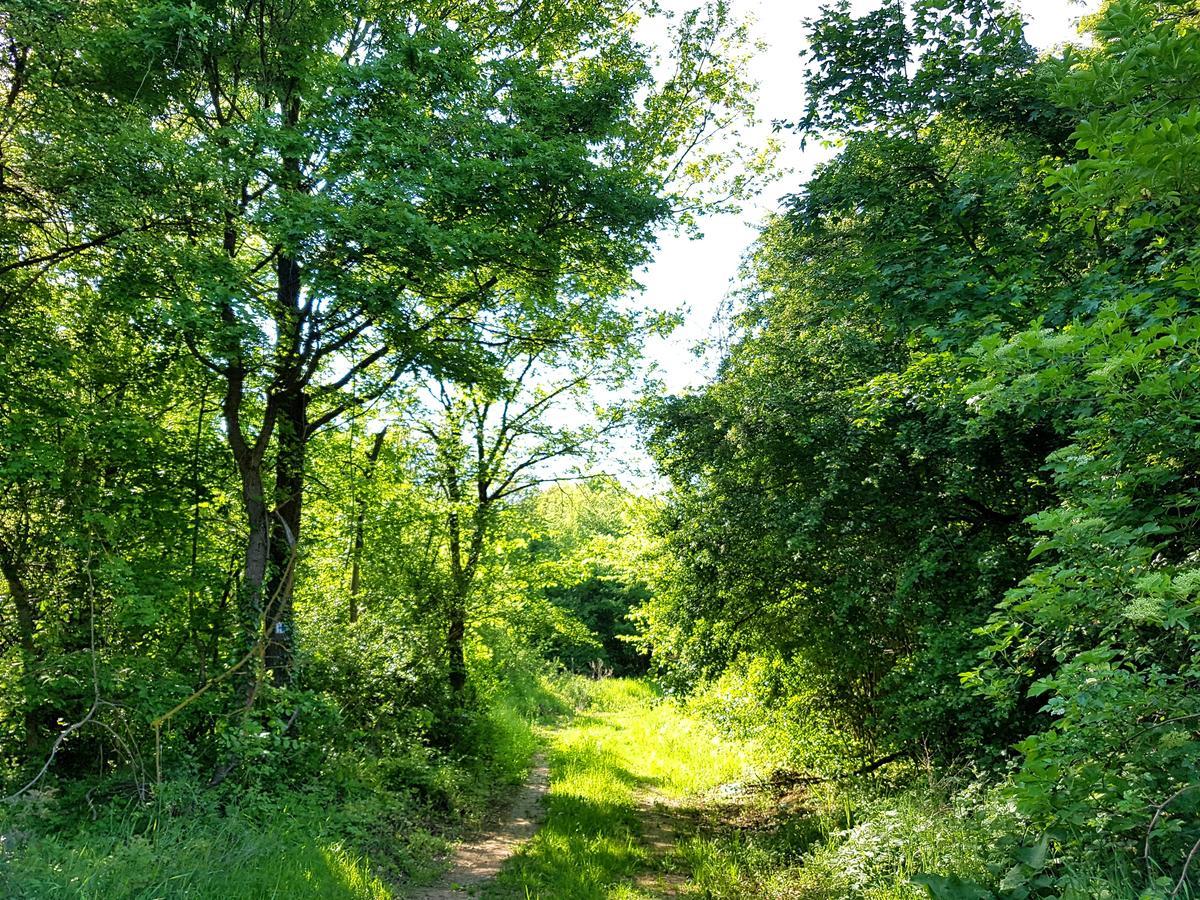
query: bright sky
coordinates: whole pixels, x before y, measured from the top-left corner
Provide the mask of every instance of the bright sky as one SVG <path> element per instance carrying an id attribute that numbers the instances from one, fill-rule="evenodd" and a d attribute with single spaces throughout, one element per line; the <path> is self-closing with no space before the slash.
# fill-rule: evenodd
<path id="1" fill-rule="evenodd" d="M 782 164 L 794 171 L 766 189 L 762 197 L 739 214 L 709 218 L 702 226 L 704 237 L 696 240 L 662 234 L 656 260 L 643 276 L 646 305 L 655 308 L 685 311 L 686 323 L 667 341 L 655 341 L 648 349 L 648 356 L 657 363 L 668 390 L 674 392 L 703 383 L 710 371 L 689 351 L 696 343 L 714 337 L 713 320 L 732 283 L 742 256 L 756 236 L 756 226 L 777 204 L 780 197 L 794 191 L 811 169 L 829 152 L 817 146 L 800 153 L 798 139 L 785 134 Z M 750 76 L 760 84 L 759 117 L 763 124 L 753 139 L 764 142 L 771 136 L 770 121 L 797 118 L 802 106 L 802 62 L 799 55 L 804 43 L 803 20 L 815 16 L 822 0 L 731 0 L 735 13 L 752 15 L 757 21 L 755 32 L 767 42 L 767 50 L 755 59 Z M 1079 17 L 1096 9 L 1097 0 L 1020 0 L 1028 24 L 1027 37 L 1038 47 L 1046 50 L 1076 36 Z M 682 10 L 695 5 L 694 0 L 667 0 L 666 7 Z M 878 4 L 856 0 L 854 5 L 862 10 Z"/>

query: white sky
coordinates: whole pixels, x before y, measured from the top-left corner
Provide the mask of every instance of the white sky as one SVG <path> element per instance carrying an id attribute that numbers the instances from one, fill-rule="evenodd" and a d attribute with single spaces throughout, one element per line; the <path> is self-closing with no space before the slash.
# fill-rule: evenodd
<path id="1" fill-rule="evenodd" d="M 755 239 L 757 225 L 782 197 L 796 190 L 813 166 L 830 152 L 815 146 L 801 153 L 798 138 L 784 132 L 781 164 L 794 171 L 766 189 L 763 195 L 740 214 L 712 217 L 702 223 L 703 238 L 694 240 L 663 233 L 656 259 L 641 278 L 646 287 L 644 302 L 653 308 L 683 311 L 687 320 L 668 340 L 653 342 L 647 349 L 669 391 L 674 392 L 703 384 L 711 370 L 689 350 L 699 342 L 714 337 L 713 320 L 734 279 L 743 253 Z M 758 107 L 761 124 L 751 141 L 765 142 L 771 135 L 770 121 L 798 118 L 803 106 L 801 49 L 804 43 L 803 20 L 817 15 L 820 0 L 731 0 L 734 11 L 740 16 L 752 15 L 757 21 L 755 33 L 767 42 L 767 50 L 755 58 L 750 75 L 760 86 Z M 1019 0 L 1029 26 L 1027 36 L 1036 47 L 1047 49 L 1076 37 L 1079 17 L 1096 9 L 1097 0 Z M 696 5 L 694 0 L 666 0 L 665 7 L 680 10 Z M 860 10 L 875 7 L 878 3 L 854 0 Z"/>

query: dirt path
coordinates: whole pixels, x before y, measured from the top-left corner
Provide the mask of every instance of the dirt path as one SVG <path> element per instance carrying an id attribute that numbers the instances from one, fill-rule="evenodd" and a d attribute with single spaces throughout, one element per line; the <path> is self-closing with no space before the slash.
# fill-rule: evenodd
<path id="1" fill-rule="evenodd" d="M 544 814 L 543 799 L 549 787 L 549 772 L 545 757 L 539 754 L 535 759 L 532 771 L 497 827 L 458 847 L 453 856 L 451 869 L 435 884 L 411 895 L 412 900 L 457 900 L 476 895 L 484 883 L 496 876 L 505 862 L 536 833 Z"/>

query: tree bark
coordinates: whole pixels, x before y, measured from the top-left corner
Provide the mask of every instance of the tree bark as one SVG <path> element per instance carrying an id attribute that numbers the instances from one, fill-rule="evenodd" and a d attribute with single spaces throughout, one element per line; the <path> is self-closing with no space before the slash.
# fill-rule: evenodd
<path id="1" fill-rule="evenodd" d="M 468 676 L 465 654 L 465 639 L 468 603 L 486 537 L 487 517 L 490 503 L 485 492 L 481 492 L 477 505 L 471 517 L 471 531 L 465 544 L 461 520 L 457 511 L 452 511 L 448 518 L 452 590 L 448 611 L 447 639 L 448 681 L 452 695 L 460 705 L 464 699 Z M 451 467 L 455 481 L 448 492 L 455 502 L 461 500 L 462 490 L 457 481 L 457 472 Z"/>
<path id="2" fill-rule="evenodd" d="M 25 704 L 24 721 L 27 750 L 33 755 L 40 750 L 43 738 L 40 711 L 33 699 L 36 693 L 36 670 L 39 661 L 35 637 L 37 617 L 36 604 L 21 574 L 17 561 L 5 552 L 0 552 L 0 567 L 16 610 L 22 665 L 22 681 Z"/>
<path id="3" fill-rule="evenodd" d="M 464 695 L 467 683 L 467 669 L 465 654 L 466 603 L 463 598 L 457 596 L 452 599 L 447 632 L 448 682 L 452 695 L 460 704 Z"/>
<path id="4" fill-rule="evenodd" d="M 292 599 L 296 558 L 301 530 L 306 454 L 309 434 L 308 397 L 301 362 L 302 309 L 300 266 L 296 260 L 282 253 L 277 263 L 280 316 L 277 321 L 276 368 L 277 391 L 273 396 L 278 410 L 274 493 L 275 508 L 271 526 L 270 553 L 271 563 L 267 588 L 265 664 L 275 685 L 290 683 L 294 654 L 294 623 Z"/>
<path id="5" fill-rule="evenodd" d="M 264 422 L 264 431 L 254 447 L 247 443 L 242 432 L 240 418 L 244 389 L 244 371 L 237 365 L 231 365 L 226 374 L 226 386 L 223 407 L 228 442 L 237 468 L 242 489 L 243 510 L 247 525 L 247 538 L 240 583 L 237 593 L 237 609 L 244 647 L 248 650 L 260 640 L 263 610 L 263 592 L 269 558 L 270 535 L 269 518 L 262 468 L 262 455 L 260 447 L 270 423 Z"/>
<path id="6" fill-rule="evenodd" d="M 355 519 L 352 558 L 351 578 L 349 594 L 349 622 L 356 623 L 359 617 L 358 595 L 360 590 L 361 560 L 364 544 L 364 533 L 367 504 L 366 497 L 360 492 L 355 501 Z M 372 479 L 375 466 L 382 449 L 387 431 L 386 426 L 375 435 L 372 445 L 366 456 L 366 466 L 363 477 L 363 483 L 369 483 Z"/>
<path id="7" fill-rule="evenodd" d="M 299 544 L 302 516 L 305 460 L 307 447 L 307 399 L 301 389 L 285 400 L 278 432 L 275 484 L 276 505 L 271 531 L 270 550 L 271 562 L 267 593 L 266 623 L 268 630 L 266 639 L 265 662 L 274 684 L 282 685 L 290 682 L 294 648 L 293 589 L 297 549 Z"/>
<path id="8" fill-rule="evenodd" d="M 447 612 L 448 616 L 446 645 L 448 670 L 448 684 L 453 698 L 460 702 L 467 683 L 467 670 L 465 658 L 466 584 L 463 563 L 461 526 L 457 509 L 452 509 L 448 517 L 448 523 L 452 592 Z M 452 465 L 448 470 L 447 488 L 452 504 L 456 504 L 460 496 L 456 470 Z"/>

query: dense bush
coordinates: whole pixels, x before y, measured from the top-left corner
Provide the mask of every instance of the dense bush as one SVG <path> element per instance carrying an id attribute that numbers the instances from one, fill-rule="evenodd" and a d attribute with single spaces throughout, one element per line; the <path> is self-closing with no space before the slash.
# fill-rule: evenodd
<path id="1" fill-rule="evenodd" d="M 746 264 L 740 330 L 710 387 L 660 403 L 651 412 L 652 448 L 673 489 L 659 529 L 672 560 L 657 595 L 641 612 L 660 670 L 685 685 L 719 677 L 704 700 L 735 727 L 786 727 L 801 739 L 823 721 L 852 735 L 839 754 L 952 761 L 965 755 L 990 768 L 1026 834 L 1012 845 L 1016 866 L 1038 847 L 1037 864 L 979 887 L 930 879 L 935 896 L 1131 896 L 1139 890 L 1183 894 L 1195 883 L 1200 771 L 1196 643 L 1198 503 L 1196 245 L 1200 23 L 1192 4 L 1115 0 L 1089 22 L 1092 45 L 1037 59 L 1023 40 L 1020 19 L 988 0 L 923 0 L 907 20 L 899 2 L 858 17 L 838 3 L 813 22 L 805 135 L 835 134 L 842 143 L 764 232 Z M 818 753 L 791 756 L 826 772 L 847 767 Z M 732 678 L 744 680 L 729 703 L 715 702 Z M 1015 746 L 1020 764 L 1011 771 L 1001 760 Z"/>

